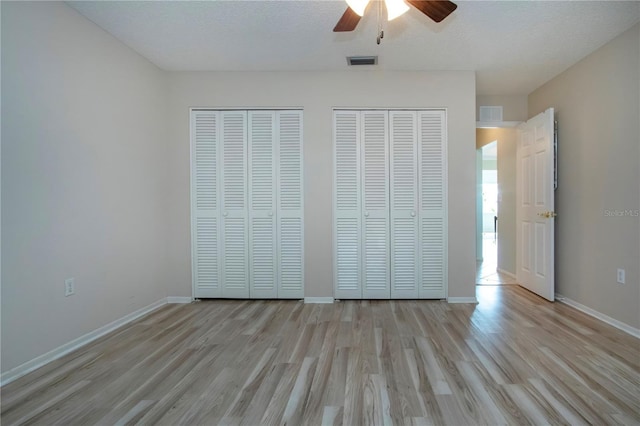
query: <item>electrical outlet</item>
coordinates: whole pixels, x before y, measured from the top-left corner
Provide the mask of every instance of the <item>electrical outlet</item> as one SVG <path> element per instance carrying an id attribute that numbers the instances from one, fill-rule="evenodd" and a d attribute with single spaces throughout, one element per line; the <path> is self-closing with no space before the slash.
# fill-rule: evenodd
<path id="1" fill-rule="evenodd" d="M 620 269 L 617 269 L 617 282 L 621 284 L 625 284 L 625 271 L 626 270 L 618 268 Z"/>
<path id="2" fill-rule="evenodd" d="M 75 279 L 73 278 L 67 278 L 69 279 L 65 279 L 65 297 L 71 296 L 71 295 L 75 294 Z"/>

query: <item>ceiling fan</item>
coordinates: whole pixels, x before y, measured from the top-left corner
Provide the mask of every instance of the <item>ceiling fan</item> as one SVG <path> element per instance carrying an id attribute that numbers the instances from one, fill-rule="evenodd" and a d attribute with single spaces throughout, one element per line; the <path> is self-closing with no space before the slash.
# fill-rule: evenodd
<path id="1" fill-rule="evenodd" d="M 421 12 L 436 22 L 440 22 L 452 13 L 457 7 L 456 3 L 446 0 L 406 0 L 406 2 L 413 6 Z M 348 32 L 354 30 L 363 15 L 369 0 L 346 0 L 348 7 L 334 28 L 333 32 Z M 385 0 L 387 11 L 387 15 L 389 21 L 406 12 L 409 8 L 403 0 Z"/>

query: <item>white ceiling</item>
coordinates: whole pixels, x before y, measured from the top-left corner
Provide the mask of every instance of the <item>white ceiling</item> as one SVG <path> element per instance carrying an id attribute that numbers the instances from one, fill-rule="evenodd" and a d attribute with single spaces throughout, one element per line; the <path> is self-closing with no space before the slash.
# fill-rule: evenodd
<path id="1" fill-rule="evenodd" d="M 332 29 L 346 8 L 343 0 L 211 1 L 97 1 L 67 2 L 72 7 L 164 70 L 219 71 L 348 70 L 345 57 L 349 55 L 379 55 L 379 64 L 374 68 L 385 70 L 476 70 L 478 94 L 527 94 L 588 54 L 640 21 L 640 1 L 456 1 L 458 9 L 440 24 L 435 23 L 412 7 L 408 13 L 384 25 L 385 35 L 381 45 L 376 45 L 376 8 L 371 6 L 353 33 L 333 33 Z M 372 68 L 360 67 L 352 71 Z"/>

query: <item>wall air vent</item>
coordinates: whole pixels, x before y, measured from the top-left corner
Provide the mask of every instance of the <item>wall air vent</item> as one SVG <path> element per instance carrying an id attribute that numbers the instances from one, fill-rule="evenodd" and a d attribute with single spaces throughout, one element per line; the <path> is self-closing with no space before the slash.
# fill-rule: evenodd
<path id="1" fill-rule="evenodd" d="M 352 66 L 361 65 L 377 65 L 378 61 L 378 57 L 376 56 L 348 56 L 347 59 L 348 65 Z"/>
<path id="2" fill-rule="evenodd" d="M 503 121 L 503 106 L 479 106 L 479 122 L 499 122 Z"/>

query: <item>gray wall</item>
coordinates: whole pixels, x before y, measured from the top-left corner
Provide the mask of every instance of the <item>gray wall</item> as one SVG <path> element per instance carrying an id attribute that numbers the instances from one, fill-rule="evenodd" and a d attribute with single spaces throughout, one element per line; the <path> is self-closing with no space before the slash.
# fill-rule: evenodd
<path id="1" fill-rule="evenodd" d="M 357 72 L 295 72 L 169 73 L 170 95 L 171 155 L 173 162 L 170 195 L 173 201 L 171 241 L 172 280 L 171 295 L 191 296 L 189 196 L 189 107 L 304 107 L 305 237 L 305 297 L 333 296 L 332 227 L 332 190 L 333 170 L 332 107 L 444 107 L 448 108 L 449 214 L 449 297 L 475 297 L 474 214 L 475 168 L 475 77 L 473 72 Z"/>
<path id="2" fill-rule="evenodd" d="M 516 162 L 517 137 L 516 130 L 512 128 L 499 129 L 498 142 L 498 189 L 500 196 L 498 202 L 498 254 L 497 265 L 498 269 L 515 275 L 516 271 Z"/>
<path id="3" fill-rule="evenodd" d="M 160 70 L 62 3 L 2 2 L 2 289 L 2 372 L 7 371 L 72 340 L 167 296 L 167 194 L 168 162 L 165 131 L 166 82 Z M 76 279 L 76 295 L 64 298 L 64 280 L 68 276 Z"/>
<path id="4" fill-rule="evenodd" d="M 531 117 L 550 107 L 556 108 L 556 118 L 559 123 L 559 187 L 556 193 L 556 291 L 580 303 L 634 327 L 640 328 L 640 218 L 636 215 L 615 216 L 615 210 L 637 212 L 640 207 L 640 104 L 640 23 L 530 94 L 528 108 Z M 616 268 L 626 269 L 626 285 L 616 284 Z"/>
<path id="5" fill-rule="evenodd" d="M 476 121 L 479 121 L 479 106 L 503 106 L 503 121 L 526 121 L 527 117 L 528 99 L 526 95 L 478 95 L 476 99 Z"/>

